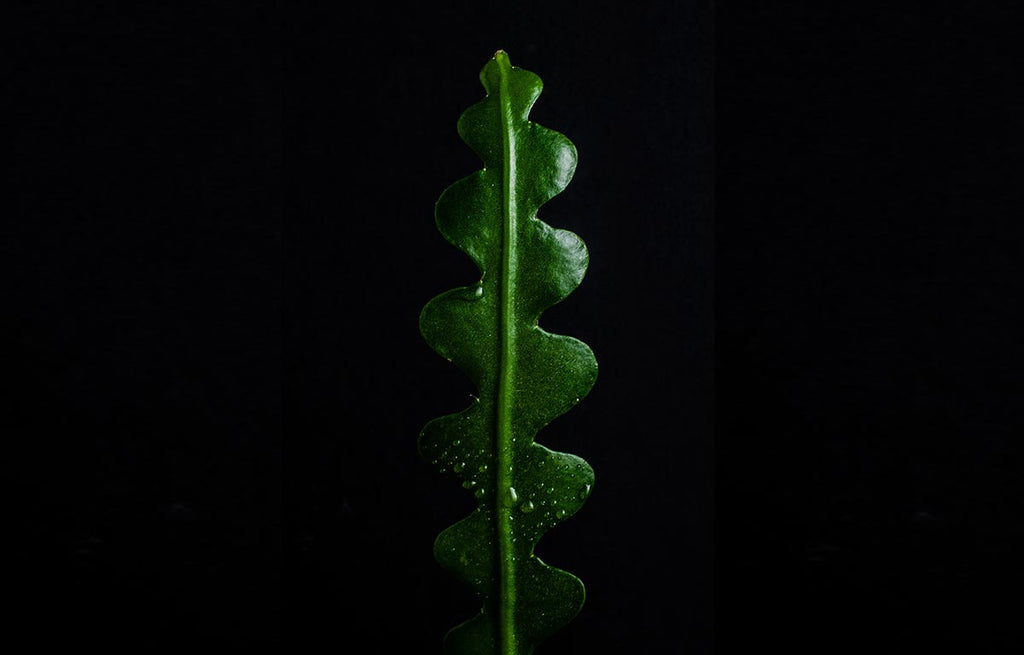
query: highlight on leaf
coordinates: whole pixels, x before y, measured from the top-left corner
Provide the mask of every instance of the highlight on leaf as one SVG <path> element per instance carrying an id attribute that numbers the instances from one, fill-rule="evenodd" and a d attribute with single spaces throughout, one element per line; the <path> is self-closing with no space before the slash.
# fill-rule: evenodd
<path id="1" fill-rule="evenodd" d="M 529 655 L 537 645 L 574 618 L 584 603 L 585 588 L 579 578 L 545 563 L 533 552 L 542 535 L 578 511 L 592 490 L 594 472 L 581 457 L 545 448 L 533 439 L 539 430 L 579 402 L 593 388 L 598 366 L 590 347 L 575 338 L 548 333 L 537 324 L 542 311 L 566 298 L 581 282 L 588 264 L 587 248 L 576 234 L 549 226 L 536 217 L 539 208 L 569 185 L 578 157 L 574 146 L 564 135 L 534 123 L 527 118 L 543 87 L 538 75 L 511 65 L 508 55 L 500 49 L 479 73 L 486 96 L 463 113 L 457 124 L 459 136 L 483 161 L 484 167 L 446 188 L 435 205 L 435 220 L 441 235 L 475 261 L 482 275 L 476 283 L 442 293 L 427 303 L 420 315 L 420 330 L 427 344 L 465 372 L 478 389 L 474 401 L 463 411 L 431 420 L 419 433 L 419 453 L 441 473 L 455 477 L 476 500 L 476 510 L 438 535 L 433 548 L 436 560 L 483 599 L 480 613 L 448 631 L 443 642 L 447 655 Z"/>

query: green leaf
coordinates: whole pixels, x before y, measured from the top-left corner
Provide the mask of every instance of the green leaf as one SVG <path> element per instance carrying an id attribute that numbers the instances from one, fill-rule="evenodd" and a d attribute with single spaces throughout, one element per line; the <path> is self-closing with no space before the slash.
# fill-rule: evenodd
<path id="1" fill-rule="evenodd" d="M 473 258 L 482 273 L 479 282 L 435 296 L 422 310 L 419 329 L 430 347 L 462 369 L 478 387 L 477 397 L 466 410 L 430 421 L 419 434 L 419 452 L 442 473 L 456 477 L 477 500 L 477 508 L 467 517 L 439 534 L 433 549 L 438 563 L 471 587 L 483 599 L 482 612 L 447 633 L 444 651 L 451 655 L 525 655 L 579 613 L 585 596 L 581 580 L 538 559 L 533 550 L 544 533 L 576 512 L 588 496 L 594 481 L 592 468 L 579 457 L 551 450 L 533 441 L 538 430 L 573 407 L 589 392 L 597 377 L 597 364 L 589 346 L 574 338 L 551 334 L 537 326 L 541 312 L 566 297 L 582 281 L 588 262 L 587 248 L 573 232 L 553 228 L 536 218 L 539 207 L 567 187 L 576 167 L 576 149 L 565 136 L 527 120 L 529 111 L 541 92 L 542 82 L 534 73 L 512 66 L 506 53 L 499 50 L 479 74 L 487 96 L 464 112 L 457 125 L 460 136 L 482 159 L 485 167 L 444 190 L 435 207 L 436 225 L 447 240 Z"/>

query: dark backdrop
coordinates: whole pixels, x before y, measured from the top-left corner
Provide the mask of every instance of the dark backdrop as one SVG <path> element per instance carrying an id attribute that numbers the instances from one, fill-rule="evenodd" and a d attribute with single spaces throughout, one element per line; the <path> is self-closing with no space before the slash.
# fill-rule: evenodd
<path id="1" fill-rule="evenodd" d="M 1020 182 L 1024 119 L 1015 28 L 1023 17 L 1019 3 L 863 2 L 723 2 L 716 11 L 716 600 L 717 649 L 733 654 L 771 645 L 791 653 L 1010 653 L 1020 651 L 1020 552 L 1024 521 L 1020 481 L 1024 455 L 1021 403 L 1024 203 Z"/>
<path id="2" fill-rule="evenodd" d="M 166 3 L 41 3 L 21 5 L 5 60 L 5 103 L 12 108 L 6 156 L 9 174 L 0 251 L 4 481 L 9 483 L 4 516 L 6 639 L 39 650 L 75 648 L 138 652 L 280 643 L 282 428 L 282 71 L 277 9 L 266 3 L 172 7 Z"/>
<path id="3" fill-rule="evenodd" d="M 395 9 L 324 4 L 286 14 L 274 3 L 210 4 L 194 10 L 145 2 L 122 6 L 73 3 L 27 3 L 8 57 L 5 99 L 13 110 L 8 201 L 0 244 L 5 513 L 7 637 L 28 636 L 40 647 L 71 643 L 120 650 L 206 647 L 346 649 L 369 634 L 390 649 L 435 653 L 445 629 L 475 611 L 476 602 L 433 563 L 429 549 L 435 534 L 469 510 L 468 497 L 431 473 L 415 454 L 415 436 L 425 420 L 460 407 L 471 390 L 460 373 L 426 347 L 415 330 L 418 310 L 432 295 L 475 278 L 473 266 L 434 231 L 431 206 L 443 188 L 480 165 L 455 134 L 455 119 L 482 94 L 476 72 L 499 46 L 547 83 L 533 118 L 573 139 L 581 155 L 576 180 L 541 212 L 550 223 L 579 232 L 592 251 L 591 269 L 579 290 L 544 316 L 546 327 L 582 338 L 596 351 L 602 374 L 590 397 L 540 435 L 542 442 L 587 457 L 598 473 L 594 494 L 580 513 L 545 537 L 538 552 L 583 578 L 590 593 L 583 614 L 548 643 L 550 652 L 729 653 L 776 647 L 797 653 L 917 653 L 938 645 L 978 653 L 1014 653 L 1021 536 L 1021 347 L 1021 100 L 1009 29 L 1021 11 L 1010 2 L 948 8 L 936 3 L 728 3 L 715 10 L 715 110 L 712 114 L 710 9 L 692 2 L 469 4 Z M 715 128 L 715 208 L 711 201 L 712 115 Z"/>

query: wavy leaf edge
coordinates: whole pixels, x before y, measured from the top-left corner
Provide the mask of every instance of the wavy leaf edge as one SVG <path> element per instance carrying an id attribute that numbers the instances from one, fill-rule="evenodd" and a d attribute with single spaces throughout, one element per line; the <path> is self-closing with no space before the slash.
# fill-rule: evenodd
<path id="1" fill-rule="evenodd" d="M 549 449 L 535 442 L 537 431 L 572 408 L 589 393 L 597 378 L 597 362 L 590 348 L 578 339 L 546 332 L 538 325 L 541 312 L 567 297 L 581 283 L 590 259 L 585 245 L 575 233 L 550 227 L 537 217 L 538 208 L 566 188 L 576 170 L 576 148 L 564 135 L 529 121 L 529 114 L 543 87 L 536 74 L 511 65 L 507 53 L 499 49 L 479 73 L 486 96 L 463 112 L 457 124 L 459 137 L 479 155 L 485 166 L 444 189 L 435 206 L 435 223 L 445 239 L 471 257 L 482 273 L 478 283 L 441 293 L 425 305 L 418 320 L 421 334 L 430 347 L 464 371 L 478 389 L 472 403 L 461 411 L 428 421 L 418 437 L 419 453 L 442 474 L 455 477 L 477 500 L 476 510 L 436 536 L 433 555 L 440 565 L 472 588 L 483 602 L 480 613 L 449 630 L 444 640 L 446 655 L 530 655 L 538 644 L 573 619 L 585 601 L 584 584 L 573 575 L 544 563 L 533 551 L 543 534 L 577 512 L 593 490 L 594 471 L 581 457 Z"/>

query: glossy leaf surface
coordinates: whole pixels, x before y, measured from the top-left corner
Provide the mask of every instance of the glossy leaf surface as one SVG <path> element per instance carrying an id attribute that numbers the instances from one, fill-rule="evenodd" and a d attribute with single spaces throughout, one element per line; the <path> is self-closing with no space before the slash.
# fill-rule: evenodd
<path id="1" fill-rule="evenodd" d="M 542 311 L 565 298 L 581 282 L 588 263 L 588 251 L 576 234 L 551 227 L 537 218 L 538 208 L 567 187 L 576 167 L 576 149 L 565 136 L 531 122 L 527 115 L 541 92 L 541 80 L 531 72 L 512 66 L 506 53 L 498 51 L 479 74 L 487 96 L 464 112 L 457 125 L 460 136 L 484 161 L 484 167 L 444 190 L 435 207 L 436 225 L 445 238 L 476 261 L 481 273 L 479 282 L 435 296 L 422 310 L 419 329 L 429 345 L 464 371 L 478 388 L 477 398 L 465 410 L 429 421 L 419 436 L 419 452 L 442 473 L 456 477 L 478 502 L 475 511 L 437 536 L 433 552 L 438 562 L 472 588 L 483 599 L 482 612 L 448 632 L 444 651 L 450 655 L 525 655 L 576 615 L 584 602 L 584 586 L 575 576 L 541 562 L 533 550 L 544 533 L 576 512 L 588 496 L 594 480 L 592 468 L 578 456 L 552 451 L 533 440 L 539 429 L 574 406 L 589 392 L 597 377 L 597 363 L 589 347 L 577 339 L 548 333 L 537 325 Z"/>

